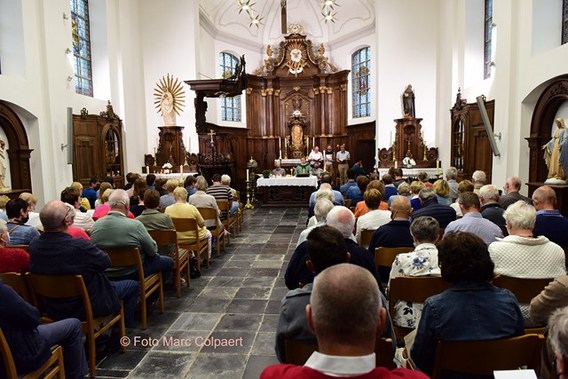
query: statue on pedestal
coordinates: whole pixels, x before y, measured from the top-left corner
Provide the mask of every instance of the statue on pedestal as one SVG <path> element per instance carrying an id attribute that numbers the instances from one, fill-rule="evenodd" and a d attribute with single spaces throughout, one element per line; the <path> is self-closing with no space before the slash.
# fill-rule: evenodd
<path id="1" fill-rule="evenodd" d="M 179 115 L 184 105 L 185 92 L 180 81 L 169 74 L 167 76 L 160 79 L 154 91 L 155 106 L 162 117 L 165 126 L 176 126 L 176 113 Z"/>
<path id="2" fill-rule="evenodd" d="M 0 141 L 0 193 L 4 192 L 8 192 L 12 189 L 4 183 L 4 181 L 6 174 L 6 166 L 5 147 L 5 143 L 1 138 Z"/>
<path id="3" fill-rule="evenodd" d="M 403 117 L 410 117 L 414 118 L 415 116 L 415 95 L 411 85 L 409 84 L 406 88 L 402 95 L 403 115 Z"/>
<path id="4" fill-rule="evenodd" d="M 545 161 L 549 170 L 547 179 L 544 183 L 549 184 L 566 184 L 568 169 L 568 129 L 563 118 L 559 118 L 555 120 L 556 129 L 553 133 L 551 140 L 546 144 L 542 146 Z"/>

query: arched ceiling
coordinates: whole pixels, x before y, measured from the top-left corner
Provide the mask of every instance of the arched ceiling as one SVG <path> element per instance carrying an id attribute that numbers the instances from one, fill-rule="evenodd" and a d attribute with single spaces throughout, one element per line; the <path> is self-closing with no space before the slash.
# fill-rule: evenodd
<path id="1" fill-rule="evenodd" d="M 340 6 L 335 9 L 337 21 L 325 23 L 322 15 L 321 0 L 287 0 L 287 18 L 288 24 L 299 24 L 303 26 L 306 34 L 314 41 L 321 42 L 331 45 L 338 41 L 349 40 L 356 37 L 363 30 L 373 30 L 375 18 L 373 0 L 337 0 Z M 216 33 L 226 39 L 237 38 L 242 42 L 248 42 L 252 45 L 262 46 L 281 39 L 280 10 L 280 0 L 257 0 L 254 8 L 263 18 L 263 24 L 259 28 L 255 26 L 249 27 L 249 19 L 244 11 L 240 14 L 235 0 L 200 0 L 200 15 L 208 24 L 213 26 Z"/>

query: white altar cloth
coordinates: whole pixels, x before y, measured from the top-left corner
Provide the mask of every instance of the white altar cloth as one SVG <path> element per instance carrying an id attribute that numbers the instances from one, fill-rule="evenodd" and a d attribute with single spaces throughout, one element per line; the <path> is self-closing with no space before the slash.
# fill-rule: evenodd
<path id="1" fill-rule="evenodd" d="M 257 187 L 261 187 L 278 186 L 308 186 L 317 187 L 317 176 L 311 176 L 309 177 L 285 177 L 263 178 L 258 178 L 256 183 Z"/>

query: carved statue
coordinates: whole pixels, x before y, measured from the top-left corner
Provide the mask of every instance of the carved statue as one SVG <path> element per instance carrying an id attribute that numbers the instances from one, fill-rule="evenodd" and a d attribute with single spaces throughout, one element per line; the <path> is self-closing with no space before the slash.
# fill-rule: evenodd
<path id="1" fill-rule="evenodd" d="M 548 178 L 544 183 L 553 184 L 565 184 L 566 182 L 568 169 L 568 129 L 563 118 L 559 118 L 555 120 L 557 128 L 549 142 L 542 146 L 544 153 L 544 158 L 548 168 Z"/>
<path id="2" fill-rule="evenodd" d="M 0 139 L 0 189 L 3 189 L 10 188 L 5 185 L 4 181 L 6 173 L 5 156 L 5 143 L 4 141 Z"/>
<path id="3" fill-rule="evenodd" d="M 406 117 L 415 117 L 415 95 L 411 85 L 409 84 L 406 88 L 402 95 L 403 111 L 403 116 Z"/>
<path id="4" fill-rule="evenodd" d="M 169 91 L 165 91 L 162 95 L 161 102 L 161 113 L 165 126 L 174 126 L 176 122 L 176 118 L 174 110 L 173 101 L 173 96 Z"/>
<path id="5" fill-rule="evenodd" d="M 184 105 L 185 92 L 184 91 L 182 85 L 179 81 L 169 74 L 167 76 L 160 79 L 154 91 L 155 105 L 158 111 L 161 115 L 165 126 L 175 126 L 176 122 L 176 114 L 179 114 Z"/>
<path id="6" fill-rule="evenodd" d="M 302 150 L 303 146 L 303 130 L 301 125 L 297 124 L 296 124 L 292 126 L 291 133 L 291 146 L 293 150 Z"/>

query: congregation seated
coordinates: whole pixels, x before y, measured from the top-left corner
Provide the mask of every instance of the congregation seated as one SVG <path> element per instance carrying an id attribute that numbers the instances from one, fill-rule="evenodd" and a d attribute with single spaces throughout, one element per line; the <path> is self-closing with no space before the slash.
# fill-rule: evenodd
<path id="1" fill-rule="evenodd" d="M 90 209 L 95 209 L 96 205 L 97 195 L 97 189 L 100 185 L 99 179 L 96 177 L 92 177 L 89 183 L 89 187 L 83 189 L 81 196 L 89 201 Z"/>
<path id="2" fill-rule="evenodd" d="M 568 330 L 565 325 L 568 325 L 568 308 L 564 307 L 555 311 L 550 318 L 548 325 L 548 339 L 552 352 L 552 368 L 556 368 L 557 372 L 550 375 L 562 379 L 568 379 Z"/>
<path id="3" fill-rule="evenodd" d="M 449 185 L 446 181 L 442 179 L 438 179 L 433 183 L 433 187 L 431 188 L 435 191 L 437 198 L 437 200 L 438 204 L 445 205 L 449 205 L 453 202 L 450 196 L 450 189 Z"/>
<path id="4" fill-rule="evenodd" d="M 114 190 L 108 187 L 100 198 L 100 204 L 96 207 L 92 217 L 95 221 L 100 219 L 105 216 L 109 213 L 111 209 L 110 205 L 108 201 L 110 197 Z M 127 217 L 133 219 L 136 217 L 134 215 L 129 209 Z"/>
<path id="5" fill-rule="evenodd" d="M 332 200 L 335 205 L 344 205 L 344 199 L 340 191 L 334 190 L 333 189 L 331 184 L 332 180 L 332 176 L 328 174 L 324 174 L 321 179 L 321 183 L 318 190 L 331 190 L 333 194 L 333 200 Z M 308 216 L 311 217 L 313 216 L 313 209 L 315 204 L 316 196 L 317 191 L 311 193 L 309 200 Z"/>
<path id="6" fill-rule="evenodd" d="M 147 231 L 160 230 L 164 229 L 167 230 L 175 230 L 173 222 L 170 216 L 158 210 L 160 197 L 159 192 L 155 190 L 146 190 L 144 193 L 144 200 L 145 208 L 142 212 L 136 219 L 143 224 Z M 163 255 L 171 255 L 173 248 L 172 246 L 158 246 L 158 254 Z"/>
<path id="7" fill-rule="evenodd" d="M 135 217 L 139 216 L 145 208 L 144 201 L 143 202 L 144 196 L 144 192 L 148 189 L 146 181 L 142 177 L 137 177 L 133 184 L 132 188 L 132 194 L 130 197 L 130 211 L 133 215 Z"/>
<path id="8" fill-rule="evenodd" d="M 409 199 L 403 196 L 397 196 L 394 200 L 391 207 L 391 214 L 392 220 L 388 223 L 378 228 L 373 234 L 368 250 L 369 255 L 374 257 L 376 247 L 414 247 L 414 242 L 410 232 L 410 223 L 409 219 L 412 212 Z"/>
<path id="9" fill-rule="evenodd" d="M 160 209 L 163 210 L 169 206 L 175 203 L 174 195 L 173 194 L 174 190 L 178 187 L 178 180 L 172 179 L 168 179 L 164 185 L 166 192 L 167 190 L 166 194 L 161 195 L 160 202 Z"/>
<path id="10" fill-rule="evenodd" d="M 6 212 L 6 206 L 7 202 L 11 199 L 8 196 L 4 195 L 0 195 L 0 219 L 4 220 L 4 221 L 8 222 L 8 218 Z"/>
<path id="11" fill-rule="evenodd" d="M 433 185 L 429 180 L 429 175 L 424 171 L 422 171 L 418 173 L 418 180 L 422 182 L 424 186 L 424 188 L 429 189 L 433 189 Z"/>
<path id="12" fill-rule="evenodd" d="M 563 249 L 543 236 L 533 237 L 532 231 L 534 227 L 536 216 L 536 212 L 533 206 L 521 200 L 507 207 L 504 215 L 509 235 L 490 244 L 489 249 L 491 258 L 495 265 L 495 274 L 518 278 L 527 278 L 538 279 L 555 278 L 566 274 L 565 255 Z M 522 304 L 521 309 L 528 322 L 528 304 Z"/>
<path id="13" fill-rule="evenodd" d="M 314 216 L 310 219 L 306 228 L 299 234 L 298 240 L 296 244 L 296 248 L 307 239 L 308 234 L 316 227 L 324 225 L 326 222 L 327 216 L 328 214 L 334 206 L 333 202 L 330 199 L 332 196 L 331 192 L 327 190 L 323 190 L 318 197 L 314 209 Z"/>
<path id="14" fill-rule="evenodd" d="M 472 192 L 465 192 L 467 193 L 460 194 L 458 200 L 463 217 L 457 220 L 450 222 L 445 229 L 444 237 L 448 235 L 459 231 L 472 233 L 479 237 L 488 245 L 493 242 L 497 238 L 502 238 L 503 234 L 501 228 L 489 220 L 484 218 L 483 217 L 480 212 L 480 203 L 478 195 Z"/>
<path id="15" fill-rule="evenodd" d="M 219 216 L 220 213 L 215 197 L 206 193 L 208 187 L 207 180 L 202 176 L 198 176 L 196 179 L 196 186 L 195 184 L 196 191 L 194 194 L 189 196 L 188 203 L 192 205 L 197 208 L 214 208 Z M 204 220 L 206 227 L 210 229 L 216 227 L 217 223 L 221 223 L 220 218 L 217 222 L 214 220 L 210 219 L 208 220 Z"/>
<path id="16" fill-rule="evenodd" d="M 238 210 L 240 205 L 239 200 L 241 200 L 237 198 L 237 192 L 234 188 L 230 187 L 231 179 L 230 175 L 224 174 L 221 177 L 221 184 L 226 186 L 229 187 L 230 191 L 231 191 L 232 201 L 230 201 L 230 211 L 231 215 L 232 215 L 236 214 L 237 210 Z"/>
<path id="17" fill-rule="evenodd" d="M 355 180 L 356 180 L 358 176 L 367 174 L 366 173 L 365 169 L 364 171 L 362 160 L 357 160 L 359 161 L 355 162 L 351 168 L 354 171 L 355 175 Z"/>
<path id="18" fill-rule="evenodd" d="M 281 177 L 286 176 L 286 171 L 285 169 L 281 167 L 281 165 L 279 161 L 276 161 L 275 163 L 275 167 L 272 171 L 272 174 L 277 177 Z"/>
<path id="19" fill-rule="evenodd" d="M 66 378 L 73 379 L 83 379 L 89 370 L 83 343 L 83 334 L 80 321 L 74 318 L 70 318 L 50 323 L 40 324 L 40 312 L 16 293 L 10 286 L 0 280 L 0 301 L 2 305 L 0 309 L 0 327 L 5 336 L 15 363 L 18 375 L 24 375 L 40 368 L 51 356 L 50 347 L 60 345 L 63 351 L 65 374 Z"/>
<path id="20" fill-rule="evenodd" d="M 161 178 L 157 178 L 155 182 L 155 189 L 159 191 L 161 197 L 162 196 L 168 194 L 168 190 L 165 187 L 167 180 L 168 179 Z M 164 209 L 162 208 L 160 207 L 160 209 Z"/>
<path id="21" fill-rule="evenodd" d="M 398 167 L 396 168 L 392 167 L 392 172 L 390 168 L 389 170 L 389 174 L 393 177 L 393 183 L 395 187 L 398 191 L 398 187 L 403 183 L 407 183 L 405 179 L 403 177 L 403 172 L 402 168 Z"/>
<path id="22" fill-rule="evenodd" d="M 78 227 L 72 225 L 77 212 L 75 208 L 69 204 L 65 203 L 66 207 L 67 206 L 71 223 L 67 228 L 66 232 L 74 238 L 81 238 L 85 240 L 90 240 L 90 236 L 82 229 Z"/>
<path id="23" fill-rule="evenodd" d="M 450 188 L 450 197 L 452 201 L 453 202 L 457 200 L 458 196 L 458 184 L 457 180 L 458 172 L 456 168 L 456 167 L 451 166 L 446 170 L 445 174 L 446 180 Z"/>
<path id="24" fill-rule="evenodd" d="M 470 180 L 464 179 L 458 183 L 458 198 L 462 193 L 469 192 L 473 192 L 474 188 L 473 184 Z M 456 212 L 456 216 L 458 217 L 462 217 L 463 215 L 460 208 L 458 200 L 457 199 L 449 206 Z"/>
<path id="25" fill-rule="evenodd" d="M 490 282 L 493 277 L 493 265 L 485 243 L 479 237 L 467 232 L 457 232 L 447 236 L 438 245 L 438 258 L 442 278 L 450 284 L 450 288 L 440 294 L 430 297 L 425 301 L 411 352 L 411 357 L 416 367 L 428 375 L 432 375 L 437 343 L 441 341 L 467 341 L 505 339 L 523 334 L 524 330 L 523 318 L 515 297 L 510 291 L 493 286 Z M 448 372 L 444 377 L 448 379 L 470 377 L 462 374 Z"/>
<path id="26" fill-rule="evenodd" d="M 39 213 L 35 211 L 37 205 L 37 201 L 38 201 L 36 196 L 29 192 L 22 192 L 19 196 L 19 198 L 25 200 L 28 204 L 28 216 L 29 218 L 25 225 L 32 226 L 40 231 L 44 230 L 42 225 L 39 217 Z"/>
<path id="27" fill-rule="evenodd" d="M 480 189 L 479 198 L 481 206 L 480 211 L 482 217 L 491 221 L 503 230 L 506 226 L 505 220 L 503 216 L 505 210 L 498 204 L 499 198 L 499 192 L 497 188 L 493 184 L 489 184 L 484 186 Z"/>
<path id="28" fill-rule="evenodd" d="M 210 231 L 206 228 L 204 220 L 197 208 L 186 201 L 188 193 L 182 186 L 175 189 L 173 194 L 176 202 L 165 209 L 165 213 L 172 218 L 188 218 L 195 219 L 198 226 L 198 236 L 195 231 L 189 231 L 177 232 L 178 244 L 190 244 L 195 242 L 197 237 L 199 240 L 208 239 L 208 257 L 211 258 L 211 239 L 212 235 Z"/>
<path id="29" fill-rule="evenodd" d="M 486 184 L 486 174 L 484 171 L 480 170 L 476 170 L 472 175 L 472 180 L 474 187 L 474 193 L 479 194 L 479 192 L 480 188 Z"/>
<path id="30" fill-rule="evenodd" d="M 361 232 L 364 230 L 375 230 L 391 221 L 391 211 L 378 209 L 383 198 L 382 194 L 379 190 L 367 188 L 364 194 L 364 201 L 369 211 L 357 219 L 356 226 L 356 237 L 357 243 L 361 244 Z"/>
<path id="31" fill-rule="evenodd" d="M 410 232 L 414 241 L 416 246 L 413 252 L 398 254 L 394 261 L 390 272 L 389 281 L 389 286 L 392 278 L 403 276 L 440 276 L 440 268 L 438 262 L 438 251 L 435 244 L 439 237 L 439 224 L 435 219 L 429 216 L 422 216 L 413 221 L 410 227 Z M 423 304 L 414 302 L 398 301 L 394 306 L 395 314 L 393 322 L 396 326 L 407 328 L 416 328 L 422 312 Z"/>
<path id="32" fill-rule="evenodd" d="M 357 186 L 357 184 L 355 181 L 355 173 L 351 167 L 347 171 L 347 175 L 348 181 L 342 185 L 340 187 L 340 191 L 343 196 L 346 196 L 348 189 L 353 186 Z"/>
<path id="33" fill-rule="evenodd" d="M 402 196 L 409 197 L 407 198 L 412 199 L 411 189 L 409 184 L 408 183 L 403 181 L 400 184 L 397 188 L 398 193 L 399 194 L 390 196 L 387 202 L 387 206 L 391 207 L 390 206 L 395 197 L 399 195 Z M 412 201 L 411 204 L 412 206 Z"/>
<path id="34" fill-rule="evenodd" d="M 126 174 L 126 183 L 123 188 L 123 189 L 127 191 L 128 196 L 131 197 L 133 196 L 133 189 L 135 181 L 141 176 L 138 173 L 130 172 Z"/>
<path id="35" fill-rule="evenodd" d="M 27 245 L 34 239 L 40 235 L 37 229 L 31 226 L 26 225 L 29 218 L 28 215 L 28 203 L 24 200 L 19 198 L 10 200 L 6 205 L 6 212 L 9 219 L 7 226 L 10 237 L 8 245 Z"/>
<path id="36" fill-rule="evenodd" d="M 550 186 L 541 186 L 533 192 L 532 198 L 534 206 L 537 212 L 536 217 L 535 226 L 532 233 L 536 236 L 543 235 L 553 242 L 563 247 L 568 247 L 568 219 L 556 209 L 557 201 L 556 192 Z"/>
<path id="37" fill-rule="evenodd" d="M 394 195 L 398 195 L 398 191 L 394 184 L 394 180 L 392 176 L 389 174 L 384 174 L 381 179 L 385 186 L 385 191 L 381 193 L 383 193 L 383 200 L 388 201 L 389 198 Z"/>
<path id="38" fill-rule="evenodd" d="M 223 184 L 221 181 L 221 175 L 217 174 L 212 175 L 212 185 L 207 188 L 206 193 L 213 196 L 217 201 L 227 201 L 229 206 L 233 200 L 233 197 L 231 189 L 228 185 Z M 220 215 L 220 220 L 222 221 L 226 220 L 229 216 L 226 211 L 222 211 Z"/>
<path id="39" fill-rule="evenodd" d="M 101 205 L 108 200 L 108 195 L 106 199 L 106 201 L 103 201 L 102 198 L 107 189 L 113 189 L 113 185 L 110 182 L 102 181 L 97 192 L 97 199 L 95 202 L 95 210 Z M 110 195 L 111 190 L 110 192 L 108 192 Z"/>
<path id="40" fill-rule="evenodd" d="M 552 313 L 557 309 L 568 306 L 568 275 L 562 275 L 557 277 L 552 281 L 536 296 L 531 300 L 529 308 L 530 321 L 536 325 L 546 325 Z"/>
<path id="41" fill-rule="evenodd" d="M 79 204 L 80 204 L 78 209 L 82 212 L 86 212 L 91 209 L 89 200 L 85 198 L 82 197 L 83 189 L 84 189 L 82 184 L 78 182 L 72 182 L 70 186 L 72 188 L 76 191 L 79 198 Z"/>
<path id="42" fill-rule="evenodd" d="M 346 193 L 345 197 L 351 200 L 351 207 L 356 206 L 359 201 L 363 201 L 363 195 L 370 181 L 366 176 L 362 175 L 356 179 L 357 185 L 349 188 Z"/>
<path id="43" fill-rule="evenodd" d="M 369 212 L 369 209 L 364 201 L 359 201 L 355 207 L 354 214 L 357 219 L 362 216 Z M 371 189 L 377 189 L 381 194 L 384 193 L 385 189 L 384 183 L 377 179 L 370 180 L 370 181 L 365 190 L 365 192 Z M 386 202 L 381 199 L 378 209 L 383 210 L 389 210 L 389 206 L 387 202 Z M 364 199 L 364 192 L 363 197 Z"/>
<path id="44" fill-rule="evenodd" d="M 125 190 L 119 189 L 115 189 L 111 194 L 109 198 L 110 212 L 104 217 L 96 221 L 91 232 L 91 241 L 98 247 L 102 249 L 107 248 L 115 248 L 129 246 L 133 246 L 138 248 L 142 259 L 144 274 L 147 276 L 158 272 L 162 272 L 164 284 L 171 277 L 173 262 L 171 257 L 157 255 L 157 244 L 151 237 L 142 223 L 138 220 L 127 218 L 129 207 L 129 197 Z M 138 279 L 137 269 L 134 265 L 133 267 L 110 268 L 106 270 L 106 274 L 111 280 L 132 279 Z"/>
<path id="45" fill-rule="evenodd" d="M 156 175 L 152 173 L 148 173 L 145 178 L 146 180 L 147 188 L 151 190 L 154 190 L 155 188 Z"/>
<path id="46" fill-rule="evenodd" d="M 499 202 L 502 208 L 507 209 L 511 205 L 515 203 L 520 200 L 524 201 L 528 204 L 532 205 L 532 200 L 525 196 L 520 194 L 520 190 L 522 185 L 521 178 L 514 176 L 508 178 L 504 186 L 504 195 L 500 197 Z"/>
<path id="47" fill-rule="evenodd" d="M 112 265 L 108 255 L 90 242 L 80 238 L 73 238 L 67 233 L 67 229 L 72 223 L 71 209 L 62 202 L 57 200 L 46 203 L 39 215 L 46 231 L 30 244 L 30 271 L 35 274 L 50 275 L 82 275 L 90 298 L 94 317 L 107 316 L 117 312 L 120 307 L 120 299 L 124 304 L 125 323 L 130 327 L 135 326 L 134 318 L 136 311 L 136 306 L 139 295 L 139 283 L 133 280 L 109 281 L 103 271 Z M 51 317 L 58 320 L 70 317 L 85 320 L 85 311 L 81 299 L 47 299 L 43 300 L 46 312 Z"/>
<path id="48" fill-rule="evenodd" d="M 418 180 L 412 182 L 410 186 L 411 192 L 411 206 L 414 212 L 422 208 L 422 204 L 420 200 L 419 195 L 420 191 L 424 188 L 424 183 Z"/>
<path id="49" fill-rule="evenodd" d="M 185 187 L 188 193 L 188 197 L 189 197 L 195 193 L 196 193 L 197 189 L 196 188 L 196 184 L 197 178 L 193 176 L 187 176 L 185 180 L 184 181 L 184 189 Z"/>
<path id="50" fill-rule="evenodd" d="M 364 378 L 406 378 L 427 379 L 425 375 L 419 372 L 399 368 L 390 371 L 383 367 L 376 367 L 375 344 L 386 325 L 386 311 L 382 306 L 381 296 L 373 276 L 365 270 L 354 265 L 339 263 L 331 266 L 321 272 L 311 291 L 310 304 L 305 306 L 306 322 L 317 338 L 318 351 L 314 352 L 303 366 L 284 364 L 268 366 L 260 375 L 260 379 L 285 378 L 331 378 L 353 376 Z"/>
<path id="51" fill-rule="evenodd" d="M 354 214 L 347 208 L 343 206 L 334 206 L 329 212 L 326 219 L 326 225 L 334 227 L 340 231 L 346 243 L 348 252 L 350 253 L 350 263 L 355 264 L 367 269 L 379 282 L 374 261 L 373 255 L 369 255 L 365 249 L 357 245 L 352 234 L 352 232 L 355 222 Z M 291 290 L 299 287 L 301 282 L 304 284 L 313 282 L 314 274 L 305 266 L 308 259 L 307 246 L 307 242 L 303 241 L 295 250 L 288 264 L 285 274 L 285 285 Z"/>
<path id="52" fill-rule="evenodd" d="M 63 202 L 72 205 L 77 211 L 80 207 L 80 201 L 79 194 L 75 188 L 68 187 L 61 191 L 60 200 Z M 82 229 L 88 233 L 92 229 L 94 222 L 93 218 L 87 213 L 79 211 L 75 216 L 73 226 L 77 227 Z"/>
<path id="53" fill-rule="evenodd" d="M 24 273 L 29 270 L 29 262 L 30 260 L 29 253 L 22 249 L 16 248 L 7 248 L 6 246 L 10 238 L 8 233 L 7 224 L 4 220 L 0 220 L 0 273 L 9 272 L 15 272 Z"/>
<path id="54" fill-rule="evenodd" d="M 430 216 L 434 218 L 439 222 L 440 228 L 446 228 L 450 222 L 456 220 L 456 213 L 450 206 L 446 205 L 437 204 L 437 195 L 433 189 L 424 188 L 420 191 L 419 196 L 422 206 L 420 209 L 412 213 L 412 220 L 421 216 Z"/>

